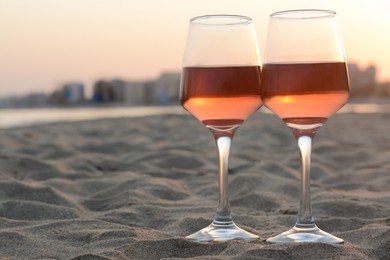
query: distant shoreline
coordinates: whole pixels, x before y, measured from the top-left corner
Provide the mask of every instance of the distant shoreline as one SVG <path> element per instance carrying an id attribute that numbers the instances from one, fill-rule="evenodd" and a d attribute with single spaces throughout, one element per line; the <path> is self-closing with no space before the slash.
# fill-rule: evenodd
<path id="1" fill-rule="evenodd" d="M 51 105 L 34 106 L 28 107 L 29 106 L 21 107 L 0 107 L 0 111 L 9 110 L 21 110 L 25 109 L 29 110 L 40 109 L 73 109 L 94 108 L 98 109 L 103 108 L 144 108 L 151 107 L 149 108 L 160 107 L 171 107 L 180 106 L 180 102 L 171 102 L 168 104 L 162 105 L 150 104 L 141 104 L 118 102 L 96 103 L 90 102 L 61 104 Z M 358 97 L 350 98 L 348 104 L 375 104 L 382 105 L 390 104 L 390 98 L 378 97 L 371 96 L 373 97 Z"/>
<path id="2" fill-rule="evenodd" d="M 69 122 L 91 120 L 111 118 L 130 117 L 140 117 L 156 115 L 177 114 L 186 114 L 186 111 L 180 105 L 154 106 L 132 106 L 108 104 L 100 106 L 58 107 L 24 108 L 4 109 L 0 109 L 0 128 L 22 127 L 37 124 L 41 124 L 59 122 Z M 350 102 L 341 109 L 338 113 L 356 113 L 360 114 L 369 113 L 390 113 L 390 103 L 368 103 Z M 263 106 L 260 111 L 268 114 L 273 113 Z"/>
<path id="3" fill-rule="evenodd" d="M 41 124 L 57 122 L 69 122 L 111 118 L 130 117 L 141 117 L 155 115 L 178 114 L 185 114 L 185 110 L 180 106 L 131 106 L 133 107 L 125 106 L 98 106 L 96 107 L 61 107 L 39 108 L 28 108 L 6 109 L 0 110 L 0 128 L 21 127 L 37 124 Z"/>
<path id="4" fill-rule="evenodd" d="M 49 104 L 38 106 L 25 106 L 17 107 L 19 106 L 11 107 L 0 107 L 0 111 L 3 110 L 8 110 L 13 109 L 11 110 L 24 109 L 69 109 L 76 108 L 74 109 L 83 108 L 108 108 L 123 107 L 127 108 L 150 107 L 167 107 L 178 106 L 181 104 L 178 102 L 172 102 L 168 104 L 164 105 L 148 104 L 138 104 L 119 102 L 96 103 L 90 102 L 84 102 L 82 103 L 75 103 L 57 104 L 53 105 Z"/>

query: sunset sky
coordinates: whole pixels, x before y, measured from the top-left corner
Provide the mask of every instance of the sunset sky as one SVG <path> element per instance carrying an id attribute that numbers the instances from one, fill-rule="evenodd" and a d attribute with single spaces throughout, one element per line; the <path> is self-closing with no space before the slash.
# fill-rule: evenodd
<path id="1" fill-rule="evenodd" d="M 282 10 L 307 8 L 330 9 L 338 13 L 348 60 L 357 63 L 363 68 L 371 64 L 377 65 L 379 81 L 390 81 L 390 1 L 384 0 L 267 0 L 100 0 L 0 0 L 0 96 L 25 94 L 40 91 L 49 92 L 68 82 L 83 82 L 90 91 L 95 80 L 119 78 L 130 80 L 154 79 L 163 71 L 180 71 L 189 18 L 200 15 L 223 13 L 247 15 L 253 18 L 258 36 L 260 52 L 263 55 L 268 17 L 273 12 Z"/>

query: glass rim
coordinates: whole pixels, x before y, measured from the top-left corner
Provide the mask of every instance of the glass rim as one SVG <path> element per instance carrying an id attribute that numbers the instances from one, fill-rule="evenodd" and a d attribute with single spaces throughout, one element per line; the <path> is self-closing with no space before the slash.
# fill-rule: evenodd
<path id="1" fill-rule="evenodd" d="M 223 14 L 214 14 L 212 15 L 203 15 L 194 17 L 190 19 L 190 23 L 195 25 L 214 26 L 223 26 L 238 25 L 242 25 L 249 24 L 252 22 L 252 18 L 243 15 Z M 212 19 L 222 21 L 226 18 L 226 23 L 221 23 L 213 22 L 215 23 L 208 22 L 206 22 L 211 20 Z"/>
<path id="2" fill-rule="evenodd" d="M 288 10 L 275 12 L 270 15 L 271 18 L 280 19 L 300 20 L 303 19 L 314 19 L 331 18 L 336 16 L 336 12 L 331 10 L 319 9 L 298 9 L 294 10 Z"/>

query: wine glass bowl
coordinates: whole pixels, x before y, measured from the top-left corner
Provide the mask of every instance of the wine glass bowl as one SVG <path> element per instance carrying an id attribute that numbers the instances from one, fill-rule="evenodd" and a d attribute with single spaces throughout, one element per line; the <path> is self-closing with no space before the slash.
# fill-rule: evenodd
<path id="1" fill-rule="evenodd" d="M 219 199 L 213 222 L 208 226 L 186 237 L 187 239 L 202 242 L 235 240 L 249 240 L 258 238 L 258 236 L 250 233 L 238 227 L 233 221 L 230 211 L 230 206 L 228 192 L 228 159 L 232 138 L 241 124 L 262 105 L 260 93 L 260 59 L 254 26 L 252 21 L 249 17 L 234 15 L 209 15 L 196 17 L 190 20 L 187 42 L 184 55 L 180 94 L 180 101 L 183 107 L 206 126 L 212 134 L 217 145 L 219 160 Z"/>
<path id="2" fill-rule="evenodd" d="M 345 62 L 314 62 L 308 63 L 264 64 L 262 72 L 263 81 L 265 86 L 262 95 L 264 102 L 269 109 L 282 118 L 287 125 L 297 128 L 312 125 L 320 126 L 327 121 L 327 119 L 342 107 L 348 100 L 349 94 L 348 90 L 349 86 Z"/>
<path id="3" fill-rule="evenodd" d="M 342 243 L 343 240 L 321 230 L 316 225 L 312 213 L 310 197 L 310 169 L 312 140 L 320 127 L 337 111 L 348 101 L 349 93 L 349 83 L 344 49 L 336 18 L 336 12 L 325 10 L 292 10 L 273 13 L 270 17 L 265 51 L 264 64 L 262 70 L 262 98 L 264 105 L 281 118 L 291 130 L 297 141 L 301 157 L 302 172 L 300 190 L 300 205 L 295 226 L 291 229 L 279 235 L 266 240 L 271 243 L 316 242 L 331 243 Z"/>

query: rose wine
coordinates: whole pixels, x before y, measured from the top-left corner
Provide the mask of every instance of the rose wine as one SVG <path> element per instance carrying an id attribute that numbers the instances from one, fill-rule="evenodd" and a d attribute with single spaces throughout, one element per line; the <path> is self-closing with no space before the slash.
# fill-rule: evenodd
<path id="1" fill-rule="evenodd" d="M 245 66 L 243 67 L 187 67 L 183 68 L 181 87 L 181 102 L 184 108 L 201 121 L 207 126 L 218 127 L 227 127 L 241 124 L 262 105 L 260 94 L 260 66 Z"/>
<path id="2" fill-rule="evenodd" d="M 300 125 L 321 124 L 325 122 L 328 118 L 342 107 L 347 102 L 349 95 L 349 84 L 346 64 L 343 62 L 336 62 L 332 63 L 311 63 L 289 64 L 265 64 L 262 71 L 262 98 L 265 105 L 287 123 Z"/>

